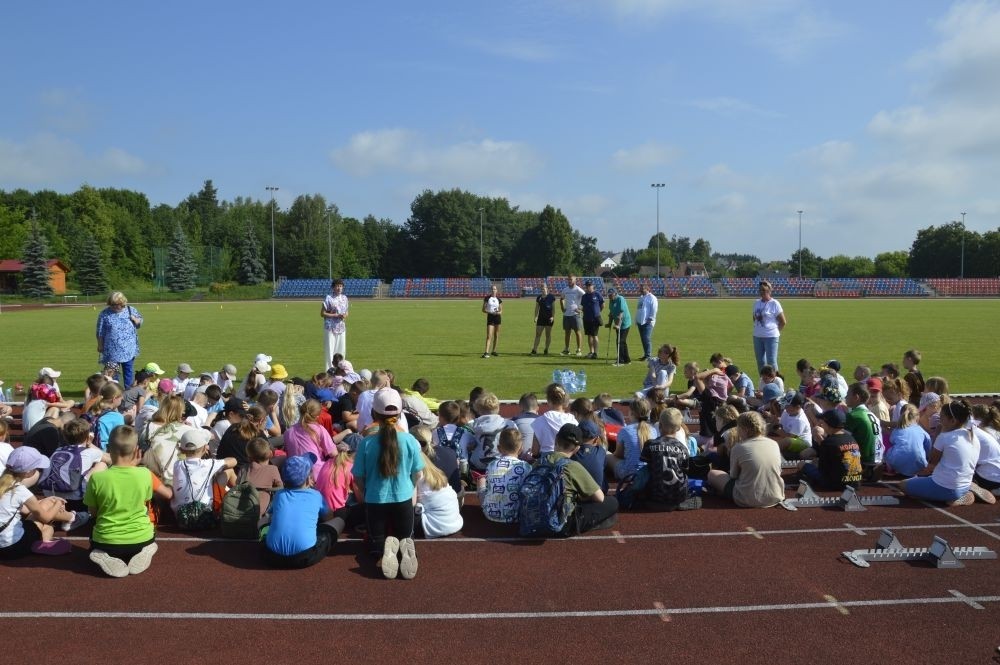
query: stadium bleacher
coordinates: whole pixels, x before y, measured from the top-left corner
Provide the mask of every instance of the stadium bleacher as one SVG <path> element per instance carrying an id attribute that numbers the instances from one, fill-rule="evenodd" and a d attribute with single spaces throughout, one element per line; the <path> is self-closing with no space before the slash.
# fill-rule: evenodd
<path id="1" fill-rule="evenodd" d="M 325 278 L 317 279 L 291 279 L 283 278 L 279 283 L 274 295 L 277 298 L 310 298 L 317 297 L 322 298 L 330 292 L 330 280 Z M 380 280 L 375 278 L 349 278 L 344 280 L 344 293 L 349 297 L 373 297 L 380 285 Z"/>
<path id="2" fill-rule="evenodd" d="M 976 296 L 985 297 L 1000 296 L 1000 278 L 933 278 L 926 280 L 928 285 L 941 295 L 952 296 Z"/>

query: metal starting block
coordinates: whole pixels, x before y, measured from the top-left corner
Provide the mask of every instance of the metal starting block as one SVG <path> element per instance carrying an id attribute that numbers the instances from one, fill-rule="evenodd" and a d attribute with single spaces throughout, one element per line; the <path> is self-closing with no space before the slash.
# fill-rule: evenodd
<path id="1" fill-rule="evenodd" d="M 783 460 L 781 463 L 781 469 L 796 469 L 800 463 L 800 461 L 794 460 Z"/>
<path id="2" fill-rule="evenodd" d="M 888 529 L 883 529 L 874 549 L 843 552 L 843 556 L 859 567 L 869 568 L 871 562 L 897 561 L 928 561 L 938 568 L 960 568 L 964 567 L 960 560 L 981 559 L 997 559 L 997 553 L 985 547 L 964 547 L 952 548 L 944 538 L 935 535 L 930 548 L 904 548 L 896 536 Z"/>
<path id="3" fill-rule="evenodd" d="M 899 505 L 899 499 L 891 496 L 859 496 L 854 488 L 846 488 L 840 497 L 822 497 L 817 495 L 806 482 L 800 481 L 797 491 L 797 498 L 789 500 L 798 508 L 823 507 L 838 507 L 847 512 L 854 512 L 865 511 L 867 506 L 882 506 Z"/>

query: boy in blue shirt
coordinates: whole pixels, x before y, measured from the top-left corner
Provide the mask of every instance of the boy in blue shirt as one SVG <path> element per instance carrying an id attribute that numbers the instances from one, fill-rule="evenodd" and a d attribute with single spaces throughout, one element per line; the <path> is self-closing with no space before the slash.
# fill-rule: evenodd
<path id="1" fill-rule="evenodd" d="M 261 543 L 261 554 L 263 562 L 270 567 L 295 569 L 308 567 L 317 563 L 330 553 L 345 525 L 344 520 L 336 517 L 327 508 L 321 494 L 313 488 L 314 480 L 311 472 L 317 460 L 311 452 L 305 455 L 289 457 L 281 470 L 285 488 L 275 493 L 266 515 L 262 518 L 263 536 Z"/>

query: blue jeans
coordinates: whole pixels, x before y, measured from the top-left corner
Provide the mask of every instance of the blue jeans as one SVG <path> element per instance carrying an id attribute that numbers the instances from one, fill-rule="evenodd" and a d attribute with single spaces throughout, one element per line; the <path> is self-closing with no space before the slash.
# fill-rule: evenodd
<path id="1" fill-rule="evenodd" d="M 653 324 L 650 322 L 638 325 L 640 338 L 644 356 L 649 357 L 653 356 L 651 345 L 651 337 L 653 328 Z"/>
<path id="2" fill-rule="evenodd" d="M 779 337 L 762 338 L 754 336 L 753 341 L 754 351 L 757 364 L 758 374 L 764 365 L 770 365 L 777 371 L 779 370 L 778 359 Z"/>
<path id="3" fill-rule="evenodd" d="M 133 384 L 134 376 L 133 372 L 134 368 L 134 358 L 120 363 L 119 364 L 119 372 L 121 376 L 122 382 L 121 386 L 123 390 L 130 388 Z"/>
<path id="4" fill-rule="evenodd" d="M 929 475 L 925 477 L 915 477 L 906 480 L 904 492 L 908 496 L 919 499 L 923 499 L 942 502 L 949 502 L 957 500 L 966 494 L 969 490 L 968 486 L 953 489 L 944 487 L 936 483 Z"/>

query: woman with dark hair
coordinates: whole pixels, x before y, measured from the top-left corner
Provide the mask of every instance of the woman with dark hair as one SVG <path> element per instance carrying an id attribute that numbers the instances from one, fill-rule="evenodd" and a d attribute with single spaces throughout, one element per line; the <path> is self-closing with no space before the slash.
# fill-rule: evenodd
<path id="1" fill-rule="evenodd" d="M 493 284 L 489 295 L 485 296 L 483 300 L 482 312 L 486 315 L 486 339 L 485 350 L 482 356 L 484 358 L 488 358 L 492 355 L 497 356 L 496 348 L 498 340 L 502 320 L 503 300 L 500 298 L 497 286 Z"/>
<path id="2" fill-rule="evenodd" d="M 418 441 L 410 433 L 396 430 L 402 413 L 402 401 L 398 392 L 390 388 L 384 388 L 375 393 L 372 404 L 372 415 L 378 431 L 364 439 L 358 450 L 353 468 L 355 482 L 365 501 L 368 531 L 373 556 L 377 559 L 376 565 L 387 579 L 394 579 L 399 574 L 405 579 L 412 579 L 417 573 L 417 562 L 413 540 L 414 515 L 413 500 L 416 484 L 421 480 L 424 464 Z M 386 536 L 387 526 L 391 526 L 393 536 Z"/>
<path id="3" fill-rule="evenodd" d="M 962 399 L 944 404 L 940 412 L 941 431 L 935 439 L 928 457 L 928 465 L 915 477 L 902 481 L 900 486 L 904 493 L 914 498 L 948 503 L 953 506 L 973 504 L 976 496 L 972 491 L 973 479 L 980 451 L 980 444 L 969 422 L 971 410 L 967 402 Z"/>

